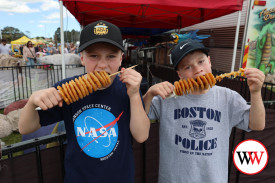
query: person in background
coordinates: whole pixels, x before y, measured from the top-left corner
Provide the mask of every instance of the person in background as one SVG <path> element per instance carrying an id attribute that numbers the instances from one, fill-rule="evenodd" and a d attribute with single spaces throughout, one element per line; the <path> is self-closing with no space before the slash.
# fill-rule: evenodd
<path id="1" fill-rule="evenodd" d="M 68 49 L 67 44 L 64 44 L 64 54 L 65 54 L 69 53 Z M 61 46 L 60 44 L 59 49 L 60 55 L 61 53 Z"/>
<path id="2" fill-rule="evenodd" d="M 42 49 L 43 47 L 43 51 L 47 57 L 49 55 L 48 51 L 48 47 L 47 44 L 44 43 Z"/>
<path id="3" fill-rule="evenodd" d="M 10 48 L 7 44 L 7 41 L 4 37 L 1 41 L 0 48 L 0 54 L 10 54 L 11 53 Z"/>
<path id="4" fill-rule="evenodd" d="M 155 119 L 160 120 L 160 133 L 159 183 L 166 183 L 170 182 L 177 183 L 187 182 L 206 183 L 228 183 L 228 173 L 229 139 L 232 127 L 237 127 L 243 130 L 249 131 L 254 130 L 263 130 L 265 126 L 265 110 L 262 99 L 261 90 L 265 76 L 259 69 L 253 68 L 247 68 L 244 72 L 250 92 L 251 100 L 251 105 L 248 105 L 244 98 L 238 93 L 225 87 L 215 86 L 202 89 L 202 88 L 197 89 L 193 92 L 186 95 L 169 98 L 166 98 L 173 93 L 174 87 L 170 82 L 162 82 L 155 85 L 151 86 L 144 96 L 145 109 L 150 119 Z M 171 57 L 173 65 L 180 79 L 195 78 L 212 72 L 211 65 L 210 56 L 208 56 L 209 49 L 204 47 L 204 45 L 195 40 L 189 39 L 178 44 L 171 53 Z"/>
<path id="5" fill-rule="evenodd" d="M 56 48 L 54 47 L 52 42 L 49 43 L 48 51 L 49 55 L 57 54 L 56 53 Z"/>
<path id="6" fill-rule="evenodd" d="M 39 50 L 39 45 L 38 44 L 34 47 L 36 54 Z"/>
<path id="7" fill-rule="evenodd" d="M 37 57 L 40 58 L 44 56 L 46 56 L 46 54 L 44 53 L 42 48 L 40 47 L 38 47 L 38 52 L 36 52 Z"/>
<path id="8" fill-rule="evenodd" d="M 112 182 L 117 183 L 134 183 L 134 162 L 132 144 L 133 137 L 139 144 L 145 141 L 149 135 L 150 122 L 144 110 L 140 88 L 142 77 L 138 72 L 133 69 L 129 69 L 121 68 L 121 74 L 112 76 L 109 84 L 103 88 L 97 83 L 98 89 L 84 98 L 76 100 L 69 105 L 63 102 L 60 92 L 56 88 L 61 85 L 74 80 L 77 82 L 80 76 L 75 76 L 60 81 L 50 88 L 34 92 L 30 97 L 27 103 L 20 114 L 19 125 L 19 130 L 21 134 L 28 134 L 44 126 L 63 120 L 64 120 L 67 138 L 67 143 L 65 159 L 65 183 L 85 182 L 106 183 Z M 120 68 L 124 51 L 122 36 L 119 28 L 113 24 L 106 21 L 100 20 L 87 25 L 81 32 L 79 49 L 81 62 L 88 73 L 95 73 L 95 71 L 104 71 L 110 74 L 116 73 Z M 81 84 L 81 90 L 86 88 L 90 90 L 91 88 Z M 39 106 L 43 110 L 35 110 Z M 94 81 L 95 77 L 90 74 L 83 77 L 91 75 Z"/>
<path id="9" fill-rule="evenodd" d="M 67 44 L 64 44 L 64 53 L 69 53 Z"/>
<path id="10" fill-rule="evenodd" d="M 69 53 L 75 53 L 76 48 L 73 42 L 70 43 L 70 48 Z"/>
<path id="11" fill-rule="evenodd" d="M 36 59 L 36 55 L 35 50 L 31 41 L 28 41 L 26 45 L 26 46 L 23 47 L 23 57 L 25 61 L 27 66 L 31 66 L 33 69 L 34 65 L 36 65 L 35 61 Z"/>

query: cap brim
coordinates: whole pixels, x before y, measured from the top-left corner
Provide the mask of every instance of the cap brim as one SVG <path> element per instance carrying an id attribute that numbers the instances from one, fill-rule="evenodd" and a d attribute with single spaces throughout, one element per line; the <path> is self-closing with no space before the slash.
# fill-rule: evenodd
<path id="1" fill-rule="evenodd" d="M 99 39 L 94 39 L 90 41 L 87 42 L 79 47 L 79 52 L 83 51 L 85 49 L 89 46 L 96 43 L 102 42 L 109 43 L 117 47 L 123 51 L 124 52 L 125 52 L 124 48 L 119 44 L 116 42 L 109 39 L 103 38 L 97 38 Z"/>
<path id="2" fill-rule="evenodd" d="M 199 51 L 203 51 L 206 55 L 208 55 L 209 49 L 205 47 L 206 48 L 197 48 L 191 49 L 185 52 L 185 54 L 184 54 L 178 59 L 177 64 L 173 67 L 176 69 L 181 60 L 188 54 L 191 52 L 201 50 Z"/>

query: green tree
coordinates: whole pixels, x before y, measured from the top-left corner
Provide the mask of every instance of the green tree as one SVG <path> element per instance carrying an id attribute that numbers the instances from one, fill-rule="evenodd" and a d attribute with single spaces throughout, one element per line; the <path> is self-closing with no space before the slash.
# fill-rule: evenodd
<path id="1" fill-rule="evenodd" d="M 26 32 L 25 30 L 26 35 L 30 38 L 31 36 L 31 32 L 27 30 Z"/>
<path id="2" fill-rule="evenodd" d="M 64 41 L 67 42 L 72 42 L 76 43 L 75 42 L 80 40 L 80 32 L 73 29 L 72 31 L 64 31 Z M 55 32 L 54 36 L 53 36 L 56 41 L 60 43 L 61 41 L 61 37 L 60 28 L 59 26 Z"/>
<path id="3" fill-rule="evenodd" d="M 37 36 L 37 37 L 34 38 L 36 39 L 40 40 L 38 39 L 43 39 L 44 40 L 46 38 L 42 36 L 42 37 Z"/>
<path id="4" fill-rule="evenodd" d="M 54 37 L 57 41 L 57 42 L 61 42 L 61 36 L 60 32 L 60 28 L 59 26 L 55 32 Z"/>
<path id="5" fill-rule="evenodd" d="M 2 34 L 2 37 L 7 39 L 7 40 L 11 41 L 21 38 L 23 36 L 27 36 L 24 33 L 17 28 L 7 26 L 5 27 L 1 30 Z"/>

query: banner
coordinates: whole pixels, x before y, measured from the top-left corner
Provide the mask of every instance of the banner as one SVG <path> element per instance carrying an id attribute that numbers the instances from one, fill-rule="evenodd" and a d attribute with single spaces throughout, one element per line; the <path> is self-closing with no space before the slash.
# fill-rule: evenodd
<path id="1" fill-rule="evenodd" d="M 246 37 L 244 51 L 242 67 L 244 68 L 248 67 L 249 68 L 257 68 L 264 72 L 267 75 L 274 77 L 273 82 L 275 78 L 274 72 L 275 70 L 275 0 L 252 0 L 251 2 L 250 11 L 248 17 L 248 21 Z"/>

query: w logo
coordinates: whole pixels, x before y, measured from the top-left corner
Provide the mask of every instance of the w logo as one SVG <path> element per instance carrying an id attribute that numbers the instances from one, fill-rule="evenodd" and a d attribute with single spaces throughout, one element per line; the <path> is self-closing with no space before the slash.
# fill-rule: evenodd
<path id="1" fill-rule="evenodd" d="M 268 160 L 268 153 L 264 145 L 258 141 L 250 139 L 248 140 L 242 141 L 242 142 L 238 144 L 234 151 L 233 156 L 233 160 L 235 165 L 238 170 L 245 174 L 247 174 L 251 175 L 256 174 L 260 172 L 266 167 Z"/>
<path id="2" fill-rule="evenodd" d="M 239 159 L 242 165 L 243 164 L 245 160 L 248 165 L 251 161 L 252 165 L 253 165 L 255 161 L 256 160 L 259 166 L 263 153 L 265 152 L 263 151 L 259 152 L 255 151 L 254 152 L 250 151 L 251 152 L 243 151 L 236 151 L 236 152 L 238 155 Z M 260 157 L 258 157 L 258 154 L 260 154 Z M 254 158 L 253 156 L 254 153 Z M 244 155 L 241 155 L 242 154 Z"/>

